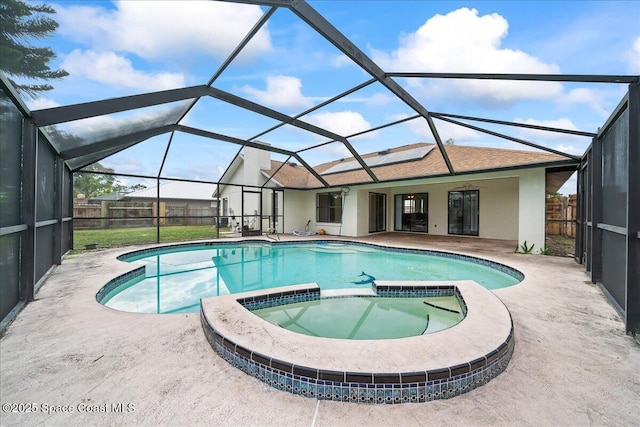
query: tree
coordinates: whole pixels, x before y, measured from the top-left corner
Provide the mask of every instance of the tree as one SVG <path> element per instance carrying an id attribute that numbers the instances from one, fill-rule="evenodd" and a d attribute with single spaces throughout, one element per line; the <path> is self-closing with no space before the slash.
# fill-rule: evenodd
<path id="1" fill-rule="evenodd" d="M 73 176 L 73 186 L 75 195 L 82 194 L 89 198 L 111 193 L 117 191 L 122 191 L 126 188 L 112 175 L 108 175 L 103 173 L 114 173 L 113 169 L 102 166 L 99 162 L 97 162 L 83 169 L 83 171 L 91 171 L 96 173 L 86 172 L 76 172 Z"/>
<path id="2" fill-rule="evenodd" d="M 127 185 L 124 189 L 124 191 L 132 192 L 147 189 L 147 186 L 143 184 L 139 183 L 128 186 Z"/>
<path id="3" fill-rule="evenodd" d="M 446 145 L 455 145 L 455 142 L 453 138 L 449 138 L 443 143 Z"/>
<path id="4" fill-rule="evenodd" d="M 30 44 L 29 39 L 39 40 L 48 36 L 56 30 L 58 23 L 51 18 L 42 14 L 55 14 L 55 10 L 51 7 L 43 4 L 39 5 L 29 4 L 21 0 L 0 0 L 0 70 L 11 76 L 35 80 L 55 80 L 68 76 L 68 72 L 62 69 L 51 70 L 48 62 L 56 57 L 55 53 L 48 47 L 37 47 Z M 9 79 L 18 91 L 34 98 L 41 92 L 54 89 L 50 84 L 19 84 L 10 78 Z"/>

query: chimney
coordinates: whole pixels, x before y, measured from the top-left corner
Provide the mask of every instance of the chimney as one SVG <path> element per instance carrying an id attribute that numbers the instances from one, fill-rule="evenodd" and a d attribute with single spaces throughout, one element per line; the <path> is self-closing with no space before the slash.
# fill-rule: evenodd
<path id="1" fill-rule="evenodd" d="M 261 185 L 260 178 L 260 170 L 267 170 L 271 168 L 271 158 L 270 151 L 246 146 L 243 150 L 244 156 L 244 183 L 247 185 Z M 260 145 L 270 146 L 270 144 L 258 141 Z"/>

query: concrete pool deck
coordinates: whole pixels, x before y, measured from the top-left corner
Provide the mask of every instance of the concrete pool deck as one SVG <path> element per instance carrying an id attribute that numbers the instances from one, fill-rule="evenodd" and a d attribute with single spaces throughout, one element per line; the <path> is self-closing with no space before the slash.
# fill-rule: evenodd
<path id="1" fill-rule="evenodd" d="M 117 261 L 114 257 L 141 247 L 118 248 L 67 256 L 46 281 L 32 303 L 28 304 L 0 339 L 0 425 L 242 425 L 438 425 L 536 425 L 600 425 L 623 426 L 640 425 L 640 346 L 625 333 L 622 321 L 597 286 L 590 283 L 583 267 L 568 258 L 513 254 L 516 243 L 387 233 L 356 240 L 397 246 L 456 251 L 510 265 L 525 274 L 525 281 L 515 286 L 494 291 L 512 313 L 516 342 L 513 357 L 504 373 L 478 389 L 450 399 L 418 404 L 370 405 L 313 400 L 278 391 L 232 367 L 212 350 L 201 328 L 199 314 L 151 315 L 119 312 L 97 304 L 95 294 L 109 279 L 132 269 L 132 265 Z"/>

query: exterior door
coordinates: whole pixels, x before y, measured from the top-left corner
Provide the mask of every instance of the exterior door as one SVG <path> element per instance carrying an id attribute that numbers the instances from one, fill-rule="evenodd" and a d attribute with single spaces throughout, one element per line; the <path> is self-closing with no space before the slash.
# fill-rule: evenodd
<path id="1" fill-rule="evenodd" d="M 369 233 L 376 232 L 386 231 L 386 194 L 376 193 L 369 193 Z"/>
<path id="2" fill-rule="evenodd" d="M 448 230 L 449 234 L 466 235 L 470 235 L 479 236 L 479 190 L 469 190 L 467 191 L 449 191 L 448 214 Z"/>
<path id="3" fill-rule="evenodd" d="M 413 193 L 409 194 L 401 194 L 395 195 L 395 213 L 394 230 L 399 231 L 428 232 L 428 193 Z"/>
<path id="4" fill-rule="evenodd" d="M 249 189 L 242 187 L 242 235 L 247 236 L 262 235 L 262 194 L 261 190 Z"/>

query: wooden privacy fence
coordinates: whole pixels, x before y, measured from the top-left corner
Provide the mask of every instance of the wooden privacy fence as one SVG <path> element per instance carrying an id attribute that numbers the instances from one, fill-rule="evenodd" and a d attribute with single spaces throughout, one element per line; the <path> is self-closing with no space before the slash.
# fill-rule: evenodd
<path id="1" fill-rule="evenodd" d="M 99 229 L 156 226 L 159 215 L 160 225 L 215 225 L 216 208 L 194 208 L 187 205 L 168 205 L 164 202 L 160 202 L 160 211 L 158 216 L 157 206 L 156 202 L 138 202 L 104 201 L 100 204 L 74 203 L 73 207 L 74 229 Z"/>
<path id="2" fill-rule="evenodd" d="M 575 237 L 576 233 L 577 195 L 571 195 L 567 197 L 551 197 L 546 199 L 546 235 L 559 235 L 571 237 Z"/>
<path id="3" fill-rule="evenodd" d="M 165 217 L 165 225 L 215 225 L 217 210 L 216 208 L 192 207 L 187 204 L 185 205 L 167 205 L 163 212 L 162 208 L 163 202 L 161 202 L 161 217 Z"/>

